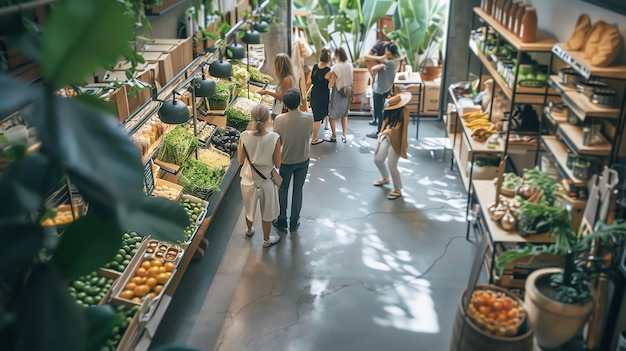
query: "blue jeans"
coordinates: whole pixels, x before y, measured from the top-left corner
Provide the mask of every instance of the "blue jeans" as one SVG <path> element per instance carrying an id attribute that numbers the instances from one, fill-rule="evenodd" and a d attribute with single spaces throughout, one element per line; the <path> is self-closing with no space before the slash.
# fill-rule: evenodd
<path id="1" fill-rule="evenodd" d="M 377 132 L 380 132 L 382 125 L 383 116 L 383 112 L 385 100 L 389 94 L 388 91 L 387 93 L 381 94 L 377 93 L 373 93 L 373 108 L 374 120 L 378 122 L 377 128 Z"/>
<path id="2" fill-rule="evenodd" d="M 279 216 L 277 220 L 277 225 L 280 227 L 287 228 L 287 216 L 286 216 L 288 200 L 288 193 L 292 177 L 293 175 L 293 184 L 291 206 L 291 215 L 289 219 L 290 227 L 294 227 L 297 226 L 302 206 L 303 198 L 303 186 L 305 182 L 309 164 L 309 160 L 304 161 L 304 162 L 296 164 L 282 164 L 279 171 L 280 175 L 283 177 L 283 181 L 278 191 L 280 210 Z"/>

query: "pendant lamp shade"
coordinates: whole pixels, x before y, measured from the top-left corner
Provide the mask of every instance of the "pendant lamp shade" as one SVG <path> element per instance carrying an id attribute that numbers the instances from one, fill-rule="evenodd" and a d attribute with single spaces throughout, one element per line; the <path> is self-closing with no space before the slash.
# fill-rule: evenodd
<path id="1" fill-rule="evenodd" d="M 260 16 L 260 20 L 263 22 L 269 23 L 271 21 L 272 15 L 273 14 L 269 14 L 263 13 Z"/>
<path id="2" fill-rule="evenodd" d="M 243 43 L 250 44 L 260 44 L 261 42 L 261 37 L 259 32 L 253 29 L 253 30 L 248 31 L 244 32 L 244 34 L 241 39 Z"/>
<path id="3" fill-rule="evenodd" d="M 179 124 L 186 123 L 190 118 L 190 113 L 188 107 L 182 102 L 174 98 L 169 101 L 164 101 L 158 112 L 158 115 L 161 120 L 162 121 L 167 124 Z"/>
<path id="4" fill-rule="evenodd" d="M 253 24 L 254 31 L 255 30 L 261 33 L 265 33 L 267 32 L 269 28 L 269 24 L 265 21 L 261 21 L 263 20 L 260 21 Z"/>
<path id="5" fill-rule="evenodd" d="M 217 91 L 216 82 L 211 79 L 205 78 L 204 76 L 201 78 L 196 78 L 193 83 L 195 89 L 195 93 L 197 97 L 211 97 L 216 95 Z"/>
<path id="6" fill-rule="evenodd" d="M 232 76 L 233 72 L 232 65 L 228 62 L 219 59 L 212 62 L 209 67 L 209 72 L 211 76 L 218 78 L 228 78 Z"/>
<path id="7" fill-rule="evenodd" d="M 236 41 L 235 42 L 231 44 L 226 48 L 226 52 L 225 53 L 227 58 L 231 59 L 235 59 L 239 60 L 244 58 L 245 56 L 245 49 L 243 45 L 238 45 Z"/>

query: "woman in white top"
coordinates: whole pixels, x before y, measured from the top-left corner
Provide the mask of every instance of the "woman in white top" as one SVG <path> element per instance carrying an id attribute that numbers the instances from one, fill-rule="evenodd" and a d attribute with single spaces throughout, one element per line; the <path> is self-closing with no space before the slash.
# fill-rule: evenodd
<path id="1" fill-rule="evenodd" d="M 271 119 L 274 120 L 277 115 L 287 112 L 287 110 L 282 101 L 283 96 L 286 91 L 291 88 L 296 88 L 294 71 L 292 62 L 288 55 L 284 53 L 280 53 L 276 55 L 273 66 L 273 72 L 278 82 L 275 92 L 263 89 L 257 92 L 261 95 L 269 95 L 274 97 Z"/>
<path id="2" fill-rule="evenodd" d="M 257 202 L 260 203 L 260 210 L 262 219 L 263 237 L 263 247 L 269 247 L 279 242 L 281 238 L 277 235 L 270 236 L 271 222 L 279 216 L 279 210 L 278 191 L 277 187 L 271 179 L 271 171 L 273 167 L 279 168 L 281 164 L 281 145 L 279 135 L 274 132 L 268 132 L 267 128 L 271 123 L 268 106 L 260 104 L 253 107 L 251 111 L 251 121 L 247 130 L 241 133 L 238 150 L 238 160 L 242 168 L 240 173 L 241 179 L 240 183 L 247 226 L 246 236 L 251 237 L 254 233 L 253 223 L 255 218 Z M 265 176 L 265 180 L 252 168 L 250 161 L 258 171 Z"/>
<path id="3" fill-rule="evenodd" d="M 352 87 L 353 75 L 353 70 L 352 63 L 348 62 L 348 58 L 344 49 L 340 47 L 335 49 L 334 54 L 334 59 L 336 62 L 331 68 L 330 72 L 326 73 L 326 77 L 329 81 L 328 87 L 332 90 L 330 98 L 329 109 L 328 115 L 332 133 L 331 137 L 324 141 L 331 142 L 336 142 L 336 120 L 341 118 L 342 132 L 342 141 L 346 144 L 347 122 L 347 118 L 351 96 L 342 97 L 339 92 L 343 87 Z"/>

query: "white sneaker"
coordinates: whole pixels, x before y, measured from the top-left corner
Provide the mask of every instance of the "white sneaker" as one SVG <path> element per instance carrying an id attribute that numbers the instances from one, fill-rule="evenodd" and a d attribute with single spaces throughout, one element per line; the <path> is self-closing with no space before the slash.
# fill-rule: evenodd
<path id="1" fill-rule="evenodd" d="M 263 240 L 263 242 L 262 246 L 265 248 L 267 248 L 279 242 L 280 240 L 280 236 L 276 235 L 269 237 L 269 240 Z"/>
<path id="2" fill-rule="evenodd" d="M 249 232 L 247 229 L 245 233 L 246 237 L 251 237 L 253 236 L 255 232 L 255 228 L 253 226 Z"/>

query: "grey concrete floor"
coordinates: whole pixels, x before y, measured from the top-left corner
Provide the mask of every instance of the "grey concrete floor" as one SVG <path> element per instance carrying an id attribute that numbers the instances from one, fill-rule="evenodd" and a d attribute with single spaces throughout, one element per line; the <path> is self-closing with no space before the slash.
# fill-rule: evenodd
<path id="1" fill-rule="evenodd" d="M 348 123 L 348 143 L 328 143 L 312 146 L 311 164 L 305 186 L 301 225 L 297 232 L 282 234 L 281 243 L 268 249 L 261 248 L 261 227 L 258 217 L 255 225 L 257 234 L 250 239 L 244 237 L 245 228 L 238 182 L 233 182 L 206 235 L 211 243 L 204 258 L 190 265 L 156 334 L 152 347 L 170 344 L 184 345 L 202 350 L 326 350 L 449 350 L 453 322 L 459 298 L 466 285 L 476 249 L 475 243 L 465 240 L 465 221 L 466 195 L 456 171 L 450 171 L 450 151 L 444 156 L 443 147 L 446 140 L 442 124 L 437 121 L 420 121 L 419 141 L 415 139 L 415 125 L 412 121 L 409 130 L 409 159 L 400 161 L 404 197 L 391 201 L 385 197 L 392 187 L 373 187 L 372 182 L 380 177 L 372 159 L 376 140 L 364 137 L 372 128 L 366 118 L 351 118 Z"/>

